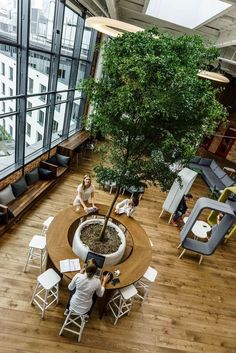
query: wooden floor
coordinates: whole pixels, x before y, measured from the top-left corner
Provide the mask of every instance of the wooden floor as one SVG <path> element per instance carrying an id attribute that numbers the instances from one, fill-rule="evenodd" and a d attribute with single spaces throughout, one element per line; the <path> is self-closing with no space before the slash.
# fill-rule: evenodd
<path id="1" fill-rule="evenodd" d="M 42 228 L 42 222 L 50 215 L 54 216 L 58 211 L 71 204 L 75 195 L 76 188 L 83 174 L 90 172 L 95 164 L 96 155 L 82 160 L 78 171 L 72 171 L 26 214 L 21 221 L 0 239 L 0 353 L 47 353 L 99 353 L 103 352 L 122 353 L 154 352 L 159 353 L 231 353 L 236 352 L 236 239 L 231 239 L 217 250 L 213 256 L 204 258 L 201 266 L 198 265 L 198 255 L 187 253 L 181 260 L 177 259 L 181 250 L 177 248 L 179 241 L 179 230 L 167 224 L 168 216 L 158 219 L 166 195 L 155 188 L 147 188 L 134 216 L 146 230 L 153 244 L 153 255 L 152 266 L 158 270 L 159 276 L 143 306 L 135 302 L 130 316 L 121 318 L 114 327 L 110 313 L 106 313 L 103 319 L 99 320 L 96 306 L 83 333 L 82 342 L 78 344 L 75 336 L 69 333 L 61 337 L 57 336 L 64 319 L 63 314 L 68 295 L 66 279 L 62 281 L 60 289 L 60 304 L 46 313 L 46 319 L 42 321 L 38 309 L 29 305 L 38 270 L 32 269 L 27 273 L 22 272 L 28 248 L 28 244 L 34 234 L 39 234 Z M 203 181 L 199 177 L 191 190 L 196 201 L 198 197 L 207 195 L 208 191 Z M 109 204 L 112 196 L 108 193 L 97 189 L 96 198 L 99 203 Z"/>

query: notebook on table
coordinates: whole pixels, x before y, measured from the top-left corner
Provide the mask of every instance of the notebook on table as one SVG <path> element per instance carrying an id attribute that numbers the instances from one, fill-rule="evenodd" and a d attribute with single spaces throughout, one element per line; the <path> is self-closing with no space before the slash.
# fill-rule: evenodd
<path id="1" fill-rule="evenodd" d="M 87 261 L 91 259 L 95 259 L 95 260 L 97 264 L 97 271 L 95 275 L 97 278 L 101 278 L 100 277 L 102 273 L 102 269 L 104 265 L 105 260 L 105 256 L 101 255 L 98 254 L 90 251 L 88 251 L 87 256 L 85 262 L 86 264 L 87 262 Z"/>

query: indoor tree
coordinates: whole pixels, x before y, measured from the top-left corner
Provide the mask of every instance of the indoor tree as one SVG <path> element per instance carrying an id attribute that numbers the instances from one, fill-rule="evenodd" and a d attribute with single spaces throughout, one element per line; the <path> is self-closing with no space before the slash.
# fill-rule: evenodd
<path id="1" fill-rule="evenodd" d="M 159 32 L 156 27 L 143 32 L 127 33 L 103 43 L 103 77 L 98 80 L 91 78 L 83 81 L 80 86 L 86 94 L 89 101 L 93 106 L 92 118 L 93 130 L 101 132 L 107 139 L 102 148 L 103 156 L 102 162 L 95 169 L 99 181 L 110 180 L 117 183 L 117 191 L 107 214 L 102 233 L 102 237 L 110 214 L 119 194 L 121 187 L 137 186 L 142 181 L 152 182 L 160 186 L 163 190 L 168 190 L 176 177 L 179 170 L 171 167 L 177 163 L 184 166 L 195 153 L 199 143 L 205 135 L 210 135 L 219 123 L 225 120 L 226 111 L 216 98 L 220 90 L 215 88 L 210 81 L 201 79 L 197 76 L 198 70 L 205 69 L 217 56 L 217 50 L 212 47 L 206 47 L 201 36 L 186 35 L 175 37 Z"/>

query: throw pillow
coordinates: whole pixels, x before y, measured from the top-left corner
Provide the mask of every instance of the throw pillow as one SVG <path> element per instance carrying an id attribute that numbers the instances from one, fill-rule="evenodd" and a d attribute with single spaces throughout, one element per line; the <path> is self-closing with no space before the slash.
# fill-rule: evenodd
<path id="1" fill-rule="evenodd" d="M 66 167 L 68 166 L 70 161 L 70 157 L 59 154 L 56 154 L 57 163 L 59 166 Z"/>
<path id="2" fill-rule="evenodd" d="M 0 212 L 0 224 L 6 224 L 7 220 L 7 214 L 2 212 Z"/>
<path id="3" fill-rule="evenodd" d="M 43 180 L 50 180 L 54 178 L 54 173 L 51 171 L 47 169 L 39 167 L 38 170 L 40 179 Z"/>
<path id="4" fill-rule="evenodd" d="M 21 195 L 26 191 L 28 187 L 26 182 L 25 177 L 23 177 L 16 182 L 12 184 L 12 190 L 15 197 L 19 197 Z"/>
<path id="5" fill-rule="evenodd" d="M 45 162 L 47 162 L 51 164 L 58 165 L 58 162 L 56 156 L 54 156 L 50 158 Z"/>
<path id="6" fill-rule="evenodd" d="M 12 191 L 12 189 L 11 185 L 9 185 L 1 191 L 0 192 L 0 204 L 5 205 L 6 205 L 15 199 L 15 197 Z"/>
<path id="7" fill-rule="evenodd" d="M 210 165 L 212 161 L 212 159 L 202 158 L 201 158 L 199 162 L 200 165 L 206 166 L 210 166 Z"/>
<path id="8" fill-rule="evenodd" d="M 25 175 L 25 178 L 28 185 L 31 185 L 39 180 L 39 177 L 38 168 L 35 169 Z"/>
<path id="9" fill-rule="evenodd" d="M 198 162 L 202 159 L 201 158 L 200 156 L 197 156 L 193 157 L 190 161 L 190 163 L 200 163 Z"/>

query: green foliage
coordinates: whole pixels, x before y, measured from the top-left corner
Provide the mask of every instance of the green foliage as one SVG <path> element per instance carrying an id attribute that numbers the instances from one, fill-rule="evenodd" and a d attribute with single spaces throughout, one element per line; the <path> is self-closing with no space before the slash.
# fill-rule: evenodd
<path id="1" fill-rule="evenodd" d="M 126 33 L 119 37 L 108 41 L 103 45 L 104 73 L 103 77 L 97 81 L 91 78 L 82 82 L 81 86 L 94 108 L 92 116 L 94 129 L 109 137 L 109 146 L 104 149 L 105 156 L 102 164 L 95 168 L 99 179 L 108 179 L 116 181 L 120 185 L 136 185 L 142 180 L 157 181 L 164 190 L 168 189 L 176 176 L 176 172 L 170 169 L 170 165 L 177 162 L 184 165 L 195 152 L 203 137 L 212 133 L 221 121 L 225 120 L 226 112 L 217 99 L 218 91 L 209 80 L 200 79 L 197 75 L 198 70 L 206 68 L 217 56 L 217 50 L 211 47 L 206 48 L 201 37 L 185 35 L 176 38 L 158 32 L 156 27 L 143 32 L 131 33 Z"/>

